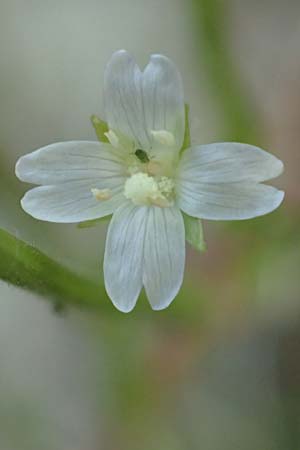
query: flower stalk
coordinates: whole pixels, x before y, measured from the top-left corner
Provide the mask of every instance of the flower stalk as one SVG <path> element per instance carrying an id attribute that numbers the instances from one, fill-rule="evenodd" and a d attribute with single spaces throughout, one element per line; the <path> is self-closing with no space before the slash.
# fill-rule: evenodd
<path id="1" fill-rule="evenodd" d="M 211 93 L 220 112 L 222 119 L 222 135 L 224 139 L 233 141 L 262 143 L 261 130 L 259 124 L 258 113 L 255 109 L 248 94 L 239 77 L 236 65 L 230 53 L 228 42 L 228 31 L 230 26 L 228 18 L 229 11 L 228 4 L 222 0 L 190 0 L 190 6 L 191 18 L 194 28 L 194 42 L 197 42 L 197 48 L 194 50 L 196 55 L 199 50 L 198 42 L 202 43 L 201 44 L 199 56 L 201 71 L 205 70 L 206 74 L 207 82 L 210 87 Z"/>
<path id="2" fill-rule="evenodd" d="M 101 305 L 101 309 L 111 309 L 109 302 L 101 301 L 102 297 L 107 297 L 102 283 L 98 283 L 84 278 L 56 262 L 36 248 L 19 239 L 2 229 L 0 229 L 0 278 L 5 281 L 13 285 L 33 292 L 51 300 L 55 309 L 60 309 L 67 305 L 79 307 L 88 307 L 93 308 Z"/>
<path id="3" fill-rule="evenodd" d="M 0 229 L 0 279 L 14 286 L 28 291 L 50 302 L 55 312 L 63 312 L 66 308 L 71 307 L 82 309 L 88 309 L 101 312 L 102 316 L 108 317 L 119 313 L 116 309 L 112 308 L 102 281 L 94 281 L 76 273 L 57 262 L 36 248 L 14 236 L 5 230 Z M 185 298 L 185 302 L 178 302 L 169 316 L 171 320 L 179 318 L 181 322 L 186 319 L 189 324 L 194 317 L 192 305 L 199 304 L 199 290 L 196 294 L 189 289 L 189 297 Z M 148 317 L 151 310 L 146 302 L 145 295 L 141 295 L 143 301 L 139 303 L 138 312 Z M 179 296 L 183 300 L 186 294 L 182 291 Z M 194 300 L 197 295 L 197 304 Z"/>

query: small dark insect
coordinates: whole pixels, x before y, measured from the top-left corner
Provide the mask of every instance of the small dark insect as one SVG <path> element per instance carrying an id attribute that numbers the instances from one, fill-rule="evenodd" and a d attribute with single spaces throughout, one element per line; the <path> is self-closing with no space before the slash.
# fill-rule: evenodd
<path id="1" fill-rule="evenodd" d="M 137 149 L 135 152 L 136 157 L 143 163 L 148 163 L 150 161 L 148 156 L 146 152 L 145 151 L 141 149 Z"/>

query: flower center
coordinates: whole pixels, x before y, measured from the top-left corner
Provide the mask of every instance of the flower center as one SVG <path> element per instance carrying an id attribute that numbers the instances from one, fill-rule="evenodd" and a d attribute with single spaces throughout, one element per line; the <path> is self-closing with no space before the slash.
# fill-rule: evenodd
<path id="1" fill-rule="evenodd" d="M 151 205 L 151 204 L 162 207 L 167 207 L 172 206 L 174 197 L 174 183 L 172 179 L 164 176 L 157 178 L 148 175 L 148 173 L 140 172 L 134 174 L 128 178 L 125 184 L 124 191 L 125 197 L 131 200 L 135 205 Z"/>

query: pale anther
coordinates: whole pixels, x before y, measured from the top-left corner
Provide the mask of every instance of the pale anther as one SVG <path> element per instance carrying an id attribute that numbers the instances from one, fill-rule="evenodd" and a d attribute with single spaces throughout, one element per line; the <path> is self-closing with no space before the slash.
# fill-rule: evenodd
<path id="1" fill-rule="evenodd" d="M 110 189 L 102 189 L 92 188 L 91 191 L 96 200 L 102 201 L 103 200 L 107 200 L 111 198 L 112 194 Z"/>
<path id="2" fill-rule="evenodd" d="M 155 140 L 160 144 L 170 147 L 174 146 L 176 143 L 174 135 L 170 132 L 166 130 L 152 130 L 151 133 Z"/>

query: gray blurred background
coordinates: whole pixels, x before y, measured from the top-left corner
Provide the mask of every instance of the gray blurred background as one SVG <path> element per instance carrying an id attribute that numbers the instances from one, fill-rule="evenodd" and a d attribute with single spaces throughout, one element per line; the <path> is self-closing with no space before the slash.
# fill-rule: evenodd
<path id="1" fill-rule="evenodd" d="M 2 0 L 0 7 L 0 160 L 0 227 L 40 249 L 68 267 L 91 278 L 101 278 L 106 225 L 102 224 L 92 229 L 80 230 L 74 225 L 47 224 L 30 218 L 20 209 L 19 200 L 28 187 L 14 178 L 14 166 L 18 157 L 51 142 L 78 139 L 96 139 L 89 118 L 92 113 L 103 114 L 102 89 L 104 68 L 113 51 L 124 48 L 131 52 L 143 67 L 152 53 L 162 53 L 174 60 L 182 74 L 187 101 L 190 105 L 192 141 L 196 143 L 230 140 L 242 140 L 265 147 L 285 162 L 285 174 L 274 183 L 286 190 L 285 204 L 275 213 L 253 221 L 231 224 L 204 222 L 208 251 L 202 255 L 189 248 L 184 287 L 184 305 L 175 303 L 165 312 L 123 315 L 106 305 L 104 314 L 100 304 L 110 302 L 107 298 L 100 299 L 98 311 L 67 309 L 58 315 L 44 299 L 0 282 L 0 450 L 116 450 L 197 450 L 293 450 L 300 449 L 300 216 L 299 212 L 300 64 L 300 5 L 298 1 L 257 0 L 138 0 L 83 0 Z"/>

